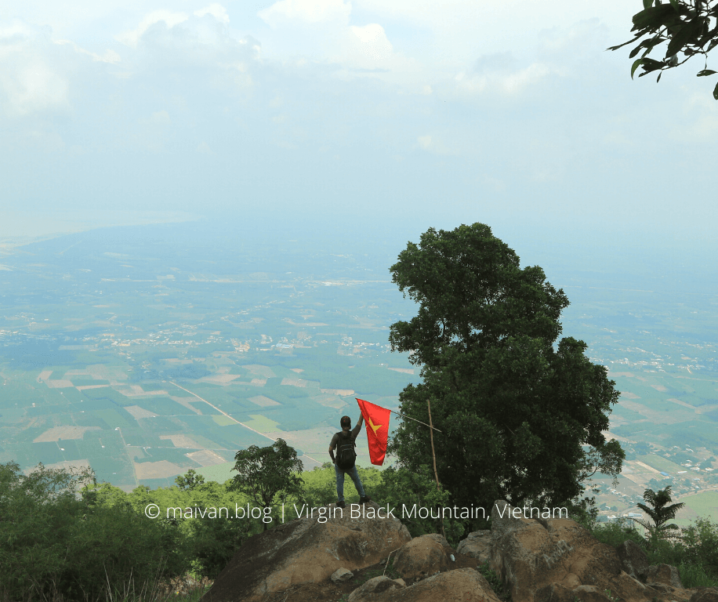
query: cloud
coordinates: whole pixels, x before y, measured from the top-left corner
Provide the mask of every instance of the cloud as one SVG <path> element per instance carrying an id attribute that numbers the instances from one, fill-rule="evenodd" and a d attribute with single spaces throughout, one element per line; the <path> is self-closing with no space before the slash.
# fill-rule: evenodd
<path id="1" fill-rule="evenodd" d="M 417 66 L 395 51 L 383 26 L 378 23 L 355 25 L 350 24 L 352 4 L 341 0 L 280 0 L 258 14 L 272 29 L 275 36 L 268 45 L 281 49 L 282 55 L 293 49 L 313 61 L 338 66 L 344 70 L 338 75 L 345 77 L 350 74 L 357 76 L 392 72 L 396 73 L 415 70 Z"/>
<path id="2" fill-rule="evenodd" d="M 456 155 L 460 154 L 456 149 L 450 148 L 444 143 L 444 139 L 448 136 L 445 134 L 439 139 L 436 135 L 430 134 L 417 136 L 417 144 L 419 149 L 438 155 Z"/>
<path id="3" fill-rule="evenodd" d="M 709 89 L 691 94 L 685 101 L 683 111 L 684 121 L 672 129 L 671 135 L 676 141 L 684 143 L 692 143 L 709 142 L 715 139 L 718 134 L 718 104 L 710 95 Z"/>
<path id="4" fill-rule="evenodd" d="M 109 49 L 102 55 L 89 51 L 79 46 L 75 43 L 69 40 L 54 40 L 53 43 L 60 45 L 69 45 L 76 52 L 91 57 L 93 61 L 114 64 L 121 62 L 121 56 L 116 51 Z"/>
<path id="5" fill-rule="evenodd" d="M 69 82 L 59 65 L 61 58 L 57 51 L 53 52 L 52 44 L 46 30 L 30 26 L 18 20 L 14 20 L 10 23 L 0 26 L 0 111 L 5 115 L 11 117 L 25 116 L 34 113 L 52 111 L 65 110 L 69 107 L 68 100 Z"/>
<path id="6" fill-rule="evenodd" d="M 213 16 L 216 20 L 224 24 L 229 24 L 229 17 L 225 8 L 221 5 L 217 3 L 213 3 L 207 7 L 194 12 L 194 15 L 200 18 L 204 16 L 209 15 Z"/>
<path id="7" fill-rule="evenodd" d="M 551 75 L 562 75 L 565 71 L 540 62 L 534 62 L 526 67 L 512 71 L 501 70 L 491 71 L 484 69 L 479 73 L 475 72 L 459 72 L 454 79 L 455 83 L 454 94 L 461 96 L 496 95 L 507 96 L 517 96 L 536 86 Z"/>
<path id="8" fill-rule="evenodd" d="M 158 10 L 152 12 L 145 16 L 134 30 L 127 31 L 116 36 L 116 39 L 122 43 L 133 48 L 136 48 L 140 39 L 150 27 L 158 23 L 164 23 L 169 30 L 175 26 L 188 20 L 188 16 L 183 13 L 176 13 L 164 10 Z"/>
<path id="9" fill-rule="evenodd" d="M 292 22 L 302 22 L 307 24 L 330 23 L 348 24 L 351 11 L 351 4 L 343 2 L 343 0 L 280 0 L 266 9 L 262 10 L 257 15 L 273 28 L 277 28 Z"/>

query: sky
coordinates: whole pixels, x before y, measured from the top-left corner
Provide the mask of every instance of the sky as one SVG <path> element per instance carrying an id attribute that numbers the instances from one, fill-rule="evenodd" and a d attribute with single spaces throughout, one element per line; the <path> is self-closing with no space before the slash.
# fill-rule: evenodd
<path id="1" fill-rule="evenodd" d="M 715 78 L 695 78 L 704 63 L 699 58 L 665 74 L 658 85 L 653 77 L 630 79 L 629 47 L 611 53 L 605 49 L 630 39 L 631 16 L 642 8 L 641 0 L 547 0 L 543 2 L 464 0 L 254 0 L 211 2 L 204 0 L 64 0 L 0 0 L 0 238 L 35 236 L 113 225 L 206 219 L 245 224 L 261 217 L 356 235 L 373 226 L 408 233 L 481 221 L 513 241 L 530 239 L 537 246 L 557 240 L 595 248 L 671 249 L 697 256 L 715 245 L 715 174 L 718 103 L 711 96 Z"/>

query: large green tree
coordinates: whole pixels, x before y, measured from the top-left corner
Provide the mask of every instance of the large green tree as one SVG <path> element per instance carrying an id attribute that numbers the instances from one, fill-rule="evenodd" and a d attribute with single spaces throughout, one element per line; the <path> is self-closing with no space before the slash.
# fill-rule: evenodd
<path id="1" fill-rule="evenodd" d="M 272 506 L 278 496 L 283 500 L 290 495 L 301 495 L 303 482 L 299 474 L 303 469 L 303 462 L 297 458 L 296 450 L 287 444 L 283 439 L 278 438 L 272 446 L 260 447 L 253 445 L 246 449 L 238 451 L 235 457 L 235 466 L 232 470 L 237 472 L 232 481 L 233 488 L 247 495 L 257 507 L 268 508 Z M 264 522 L 265 531 L 268 523 Z"/>
<path id="2" fill-rule="evenodd" d="M 707 54 L 718 45 L 718 2 L 709 0 L 671 0 L 667 3 L 663 3 L 659 0 L 643 0 L 643 9 L 632 17 L 634 38 L 617 46 L 610 47 L 609 50 L 616 50 L 630 44 L 637 43 L 628 57 L 634 58 L 641 52 L 641 57 L 634 60 L 631 71 L 632 78 L 637 68 L 641 69 L 640 77 L 659 70 L 657 81 L 661 78 L 662 72 L 681 65 L 696 55 L 703 55 L 706 61 L 703 69 L 696 73 L 698 77 L 710 76 L 718 72 L 708 69 Z M 654 48 L 668 42 L 663 59 L 656 60 L 648 56 Z M 718 101 L 718 83 L 713 91 L 714 98 Z"/>
<path id="3" fill-rule="evenodd" d="M 586 343 L 572 338 L 557 339 L 561 333 L 560 313 L 569 303 L 565 293 L 547 283 L 541 267 L 520 267 L 517 254 L 492 234 L 490 227 L 478 223 L 448 231 L 429 229 L 418 244 L 409 243 L 390 270 L 399 289 L 420 305 L 415 318 L 392 324 L 390 335 L 392 350 L 410 352 L 410 362 L 421 367 L 422 384 L 408 386 L 400 395 L 402 413 L 428 423 L 427 400 L 431 401 L 433 424 L 442 431 L 434 437 L 439 478 L 452 494 L 453 504 L 483 506 L 488 512 L 496 499 L 505 499 L 514 504 L 548 505 L 574 499 L 583 492 L 585 479 L 598 470 L 611 475 L 619 474 L 624 454 L 617 441 L 607 442 L 603 433 L 609 426 L 608 416 L 619 395 L 603 366 L 594 364 L 585 356 Z M 432 463 L 428 428 L 407 419 L 398 427 L 390 446 L 402 466 L 415 470 Z"/>

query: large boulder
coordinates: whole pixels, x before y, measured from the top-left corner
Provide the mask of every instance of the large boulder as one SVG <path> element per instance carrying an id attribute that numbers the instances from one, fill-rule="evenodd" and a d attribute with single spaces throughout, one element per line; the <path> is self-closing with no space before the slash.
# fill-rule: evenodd
<path id="1" fill-rule="evenodd" d="M 202 602 L 258 602 L 275 592 L 306 583 L 317 583 L 328 579 L 337 569 L 358 570 L 378 563 L 412 538 L 406 528 L 397 518 L 377 518 L 386 516 L 374 502 L 364 505 L 365 511 L 353 519 L 349 506 L 342 512 L 334 504 L 328 505 L 324 518 L 315 517 L 292 521 L 252 537 L 246 541 L 215 580 L 213 586 L 202 598 Z"/>
<path id="2" fill-rule="evenodd" d="M 481 573 L 471 568 L 465 568 L 450 571 L 436 575 L 420 581 L 408 587 L 400 587 L 393 581 L 385 577 L 378 577 L 369 581 L 350 594 L 348 602 L 501 602 Z"/>
<path id="3" fill-rule="evenodd" d="M 351 593 L 348 598 L 348 602 L 363 602 L 369 600 L 385 599 L 381 595 L 404 587 L 391 578 L 384 576 L 378 576 L 367 581 L 362 585 Z"/>
<path id="4" fill-rule="evenodd" d="M 618 599 L 629 602 L 645 602 L 654 598 L 663 599 L 664 589 L 645 585 L 623 569 L 623 564 L 615 548 L 599 542 L 585 529 L 570 519 L 553 518 L 525 518 L 521 509 L 514 509 L 504 501 L 497 501 L 492 509 L 491 566 L 509 588 L 513 602 L 603 602 Z M 690 594 L 684 590 L 671 591 L 672 600 L 688 600 Z"/>
<path id="5" fill-rule="evenodd" d="M 444 544 L 445 540 L 442 536 L 430 535 L 424 535 L 405 543 L 394 555 L 393 568 L 405 579 L 422 578 L 442 571 L 446 571 L 449 565 L 449 560 Z"/>
<path id="6" fill-rule="evenodd" d="M 696 588 L 690 599 L 690 602 L 718 602 L 718 588 L 710 587 L 702 587 L 700 588 Z"/>
<path id="7" fill-rule="evenodd" d="M 457 548 L 457 552 L 474 558 L 482 564 L 489 562 L 490 558 L 491 530 L 480 530 L 470 533 L 465 539 L 460 542 Z"/>
<path id="8" fill-rule="evenodd" d="M 648 567 L 645 573 L 645 579 L 648 584 L 661 584 L 676 588 L 683 588 L 679 573 L 677 568 L 671 565 L 665 564 L 657 564 Z"/>
<path id="9" fill-rule="evenodd" d="M 623 570 L 634 578 L 644 581 L 649 567 L 649 562 L 646 554 L 642 548 L 635 542 L 631 540 L 627 540 L 617 547 L 617 553 L 621 561 Z"/>

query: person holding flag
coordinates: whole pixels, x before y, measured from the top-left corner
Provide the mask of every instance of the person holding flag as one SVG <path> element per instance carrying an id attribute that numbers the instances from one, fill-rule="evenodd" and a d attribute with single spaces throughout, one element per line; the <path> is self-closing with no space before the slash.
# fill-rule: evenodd
<path id="1" fill-rule="evenodd" d="M 337 506 L 345 509 L 344 494 L 344 485 L 345 473 L 350 476 L 360 496 L 360 503 L 364 504 L 370 501 L 363 488 L 355 462 L 356 458 L 355 441 L 360 431 L 363 420 L 363 416 L 359 418 L 357 425 L 351 430 L 351 418 L 344 415 L 339 422 L 343 430 L 333 435 L 329 448 L 329 454 L 335 466 L 335 472 L 337 481 L 336 486 L 338 498 Z M 337 454 L 336 459 L 334 453 L 337 448 Z"/>

